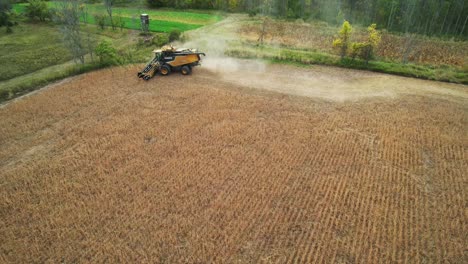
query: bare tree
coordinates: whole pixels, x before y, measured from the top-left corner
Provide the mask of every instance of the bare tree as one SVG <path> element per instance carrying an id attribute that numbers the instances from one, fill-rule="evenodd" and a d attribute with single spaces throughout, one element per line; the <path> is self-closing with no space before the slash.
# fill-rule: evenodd
<path id="1" fill-rule="evenodd" d="M 280 11 L 281 9 L 280 15 L 286 17 L 288 16 L 288 0 L 281 0 Z"/>
<path id="2" fill-rule="evenodd" d="M 90 31 L 88 30 L 86 33 L 86 42 L 87 50 L 89 53 L 92 61 L 94 62 L 94 54 L 95 42 L 91 35 Z M 89 17 L 88 5 L 82 4 L 80 7 L 81 15 L 85 23 L 88 21 Z"/>
<path id="3" fill-rule="evenodd" d="M 113 6 L 114 0 L 104 0 L 104 5 L 109 16 L 110 22 L 113 30 L 115 30 L 114 20 L 113 19 L 112 12 L 113 12 L 112 8 Z"/>
<path id="4" fill-rule="evenodd" d="M 262 25 L 262 29 L 260 33 L 260 35 L 258 41 L 261 44 L 259 45 L 263 45 L 266 32 L 267 23 L 268 21 L 268 17 L 264 16 L 266 17 L 263 17 Z"/>
<path id="5" fill-rule="evenodd" d="M 462 35 L 465 30 L 466 25 L 468 20 L 468 14 L 465 19 L 465 21 L 459 35 L 462 36 Z"/>
<path id="6" fill-rule="evenodd" d="M 72 55 L 75 62 L 79 62 L 84 64 L 85 60 L 85 48 L 82 42 L 80 31 L 80 3 L 75 0 L 64 0 L 60 2 L 57 2 L 56 11 L 56 15 L 54 19 L 59 25 L 59 29 L 66 45 L 70 51 Z"/>
<path id="7" fill-rule="evenodd" d="M 416 4 L 416 0 L 408 0 L 405 11 L 404 16 L 405 41 L 405 42 L 402 48 L 402 61 L 403 63 L 407 63 L 410 55 L 413 50 L 414 50 L 416 42 L 415 35 L 415 33 L 413 33 L 417 30 L 414 28 L 415 24 L 415 21 L 414 16 Z"/>
<path id="8" fill-rule="evenodd" d="M 301 18 L 304 18 L 306 5 L 305 2 L 305 0 L 300 0 L 300 9 L 299 14 Z"/>
<path id="9" fill-rule="evenodd" d="M 392 27 L 394 15 L 396 10 L 396 6 L 397 2 L 396 1 L 392 1 L 391 7 L 390 14 L 388 17 L 387 24 L 387 28 L 390 29 Z"/>
<path id="10" fill-rule="evenodd" d="M 461 8 L 459 8 L 460 11 L 457 19 L 455 25 L 453 32 L 456 34 L 457 32 L 458 27 L 459 29 L 459 23 L 461 20 L 463 13 L 464 13 L 465 1 L 462 1 L 462 2 L 458 4 L 460 5 L 461 3 Z"/>
<path id="11" fill-rule="evenodd" d="M 442 25 L 440 29 L 439 35 L 442 35 L 443 31 L 445 27 L 445 24 L 447 20 L 447 17 L 450 11 L 451 7 L 451 3 L 449 2 L 444 2 L 444 6 L 445 4 L 447 5 L 446 10 L 446 11 L 443 21 Z"/>
<path id="12" fill-rule="evenodd" d="M 414 49 L 415 41 L 415 34 L 411 33 L 405 33 L 404 44 L 402 47 L 402 62 L 406 64 L 408 62 L 409 56 L 413 50 Z"/>
<path id="13" fill-rule="evenodd" d="M 311 15 L 315 13 L 316 13 L 316 11 L 318 8 L 318 4 L 317 0 L 310 0 L 310 4 L 309 9 L 310 7 L 310 13 Z"/>

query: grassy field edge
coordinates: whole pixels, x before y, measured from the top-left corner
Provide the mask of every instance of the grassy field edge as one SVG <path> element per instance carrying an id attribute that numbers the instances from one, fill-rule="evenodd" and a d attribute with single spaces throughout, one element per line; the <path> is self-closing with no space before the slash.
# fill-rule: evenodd
<path id="1" fill-rule="evenodd" d="M 63 79 L 99 69 L 105 68 L 108 66 L 97 64 L 87 63 L 82 65 L 66 63 L 65 64 L 61 64 L 42 69 L 32 73 L 27 76 L 20 76 L 3 82 L 0 87 L 0 104 L 9 101 L 26 94 L 39 89 L 52 83 Z"/>

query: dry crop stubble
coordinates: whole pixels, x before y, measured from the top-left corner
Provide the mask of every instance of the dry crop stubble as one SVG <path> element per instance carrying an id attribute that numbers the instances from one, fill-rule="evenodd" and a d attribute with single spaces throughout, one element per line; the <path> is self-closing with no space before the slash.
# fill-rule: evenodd
<path id="1" fill-rule="evenodd" d="M 352 262 L 363 263 L 392 262 L 465 262 L 467 179 L 466 130 L 468 109 L 464 98 L 448 100 L 419 92 L 390 98 L 374 97 L 341 102 L 294 96 L 247 88 L 222 80 L 218 75 L 198 68 L 190 77 L 171 75 L 144 82 L 134 76 L 139 66 L 98 71 L 80 76 L 71 81 L 14 102 L 0 109 L 0 174 L 2 185 L 0 192 L 0 259 L 5 262 L 59 261 L 126 262 L 267 262 Z"/>

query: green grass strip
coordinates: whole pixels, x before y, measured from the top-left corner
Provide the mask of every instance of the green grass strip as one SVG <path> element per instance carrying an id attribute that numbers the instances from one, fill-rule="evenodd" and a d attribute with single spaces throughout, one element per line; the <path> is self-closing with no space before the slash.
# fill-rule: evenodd
<path id="1" fill-rule="evenodd" d="M 180 30 L 181 32 L 195 29 L 203 26 L 204 25 L 187 24 L 178 22 L 159 20 L 150 20 L 149 30 L 153 32 L 170 32 L 173 30 Z M 126 17 L 113 16 L 114 20 L 117 21 L 119 18 L 123 20 L 124 24 L 123 28 L 131 29 L 136 30 L 141 30 L 140 18 L 134 19 Z M 83 22 L 96 25 L 97 24 L 93 16 L 89 16 L 85 22 L 83 18 L 79 19 Z M 106 22 L 106 26 L 110 26 L 108 19 Z"/>
<path id="2" fill-rule="evenodd" d="M 114 20 L 121 18 L 124 22 L 124 28 L 137 30 L 141 29 L 140 22 L 140 13 L 148 13 L 150 17 L 150 25 L 149 30 L 155 32 L 169 32 L 176 29 L 182 31 L 192 30 L 208 24 L 214 23 L 222 19 L 222 17 L 217 15 L 191 12 L 167 11 L 161 11 L 144 8 L 140 9 L 136 8 L 126 8 L 117 7 L 113 8 L 114 16 Z M 107 15 L 105 8 L 102 4 L 87 4 L 88 12 L 88 20 L 83 22 L 91 24 L 96 24 L 94 17 L 95 14 Z M 19 13 L 25 13 L 27 4 L 23 3 L 13 5 L 13 10 Z M 58 4 L 55 2 L 48 2 L 49 8 L 55 8 Z"/>

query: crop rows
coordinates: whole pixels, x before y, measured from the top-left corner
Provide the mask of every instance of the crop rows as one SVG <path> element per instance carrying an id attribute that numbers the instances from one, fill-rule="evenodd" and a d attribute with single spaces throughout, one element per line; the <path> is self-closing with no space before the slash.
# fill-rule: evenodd
<path id="1" fill-rule="evenodd" d="M 349 103 L 337 103 L 291 97 L 242 88 L 220 81 L 216 75 L 200 70 L 190 77 L 173 75 L 145 82 L 134 77 L 137 67 L 104 70 L 77 77 L 71 81 L 0 108 L 0 177 L 2 181 L 0 205 L 0 261 L 5 262 L 76 262 L 81 260 L 118 262 L 217 263 L 346 263 L 441 262 L 462 263 L 466 260 L 467 228 L 465 210 L 467 197 L 466 164 L 466 106 L 460 103 L 414 95 L 395 99 L 370 99 Z"/>

